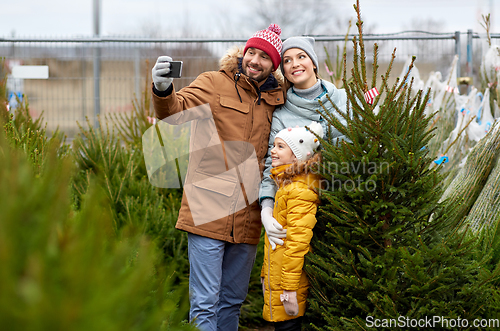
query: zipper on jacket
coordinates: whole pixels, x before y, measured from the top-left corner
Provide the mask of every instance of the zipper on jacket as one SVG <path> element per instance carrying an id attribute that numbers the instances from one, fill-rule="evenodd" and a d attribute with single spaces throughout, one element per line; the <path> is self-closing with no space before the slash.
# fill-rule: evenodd
<path id="1" fill-rule="evenodd" d="M 271 246 L 268 239 L 269 248 L 268 246 L 268 277 L 269 295 L 269 304 L 270 318 L 271 322 L 273 320 L 272 313 L 272 294 L 270 278 L 270 254 Z"/>

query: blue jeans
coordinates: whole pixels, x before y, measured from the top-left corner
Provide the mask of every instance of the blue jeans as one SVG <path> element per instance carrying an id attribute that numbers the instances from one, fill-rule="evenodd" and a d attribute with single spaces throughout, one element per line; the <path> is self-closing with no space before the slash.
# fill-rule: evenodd
<path id="1" fill-rule="evenodd" d="M 251 271 L 256 257 L 257 245 L 243 244 L 234 244 L 188 233 L 188 253 L 190 265 L 189 285 L 190 295 L 190 308 L 189 319 L 194 322 L 201 331 L 237 331 L 241 306 L 247 295 Z"/>

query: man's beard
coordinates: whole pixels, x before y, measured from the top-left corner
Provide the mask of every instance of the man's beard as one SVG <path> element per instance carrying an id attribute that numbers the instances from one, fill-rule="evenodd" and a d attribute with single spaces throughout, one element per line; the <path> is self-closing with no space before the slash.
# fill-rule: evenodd
<path id="1" fill-rule="evenodd" d="M 243 65 L 243 71 L 245 75 L 254 80 L 258 82 L 260 82 L 264 80 L 268 77 L 271 72 L 272 71 L 266 72 L 265 72 L 263 68 L 258 66 L 257 67 L 246 64 L 247 65 Z M 249 71 L 249 68 L 255 69 L 259 71 L 261 72 L 258 74 L 253 73 Z"/>

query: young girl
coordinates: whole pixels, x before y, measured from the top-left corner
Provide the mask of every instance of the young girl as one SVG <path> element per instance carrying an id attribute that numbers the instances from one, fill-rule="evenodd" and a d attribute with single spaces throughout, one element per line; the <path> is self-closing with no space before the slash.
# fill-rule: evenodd
<path id="1" fill-rule="evenodd" d="M 270 176 L 272 159 L 270 152 L 273 147 L 275 135 L 281 130 L 288 127 L 304 126 L 313 121 L 320 123 L 325 133 L 329 130 L 332 143 L 343 138 L 339 131 L 332 127 L 327 127 L 326 121 L 316 110 L 323 110 L 321 103 L 325 106 L 331 114 L 336 114 L 333 106 L 326 96 L 328 96 L 341 111 L 346 112 L 347 97 L 344 89 L 337 89 L 333 84 L 318 77 L 318 59 L 314 49 L 314 39 L 310 37 L 292 37 L 283 42 L 281 70 L 285 77 L 285 85 L 288 89 L 286 103 L 274 111 L 270 133 L 268 155 L 266 159 L 264 174 L 259 193 L 259 200 L 261 204 L 261 219 L 273 249 L 278 245 L 282 245 L 285 232 L 273 217 L 273 208 L 274 198 L 277 188 Z M 343 123 L 346 122 L 337 113 L 337 118 Z"/>
<path id="2" fill-rule="evenodd" d="M 261 272 L 261 279 L 264 296 L 264 302 L 263 315 L 264 319 L 275 323 L 275 331 L 285 330 L 290 331 L 301 330 L 302 317 L 305 313 L 307 292 L 309 284 L 307 277 L 303 269 L 304 257 L 309 251 L 309 246 L 316 220 L 315 216 L 318 202 L 318 196 L 316 189 L 319 185 L 319 178 L 310 166 L 319 162 L 319 153 L 315 153 L 320 145 L 316 136 L 304 127 L 283 129 L 276 135 L 271 153 L 272 159 L 272 175 L 279 188 L 275 198 L 274 217 L 283 228 L 287 230 L 283 245 L 278 246 L 273 250 L 266 234 L 264 253 L 264 260 Z M 307 126 L 320 137 L 324 135 L 322 126 L 316 121 Z"/>

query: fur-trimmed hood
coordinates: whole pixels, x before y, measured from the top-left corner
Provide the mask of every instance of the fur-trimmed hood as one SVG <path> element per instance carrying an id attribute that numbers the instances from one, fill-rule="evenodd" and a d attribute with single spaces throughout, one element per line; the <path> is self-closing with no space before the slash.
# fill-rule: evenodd
<path id="1" fill-rule="evenodd" d="M 231 76 L 240 71 L 240 64 L 244 54 L 243 55 L 244 46 L 234 46 L 229 49 L 226 53 L 219 61 L 219 71 L 224 71 Z M 277 81 L 281 86 L 284 86 L 284 78 L 279 67 L 272 74 Z"/>
<path id="2" fill-rule="evenodd" d="M 308 160 L 301 162 L 295 162 L 291 164 L 282 165 L 275 168 L 271 169 L 271 176 L 278 186 L 279 187 L 287 185 L 294 181 L 301 181 L 307 184 L 312 188 L 318 188 L 320 181 L 319 182 L 320 177 L 318 174 L 320 168 L 319 164 L 321 161 L 321 153 L 316 153 L 313 157 Z"/>

